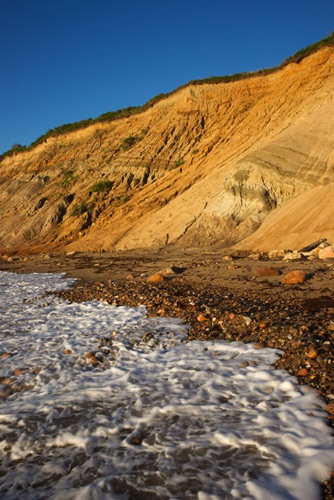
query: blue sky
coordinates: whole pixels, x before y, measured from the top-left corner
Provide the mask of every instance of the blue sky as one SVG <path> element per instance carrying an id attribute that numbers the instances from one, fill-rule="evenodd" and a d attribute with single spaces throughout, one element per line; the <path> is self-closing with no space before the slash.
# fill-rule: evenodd
<path id="1" fill-rule="evenodd" d="M 300 49 L 329 35 L 334 31 L 334 0 L 236 0 L 232 1 L 214 0 L 123 1 L 113 0 L 0 0 L 0 154 L 16 144 L 28 145 L 50 129 L 63 124 L 77 121 L 129 106 L 140 106 L 157 94 L 169 92 L 193 79 L 251 71 L 277 65 Z"/>

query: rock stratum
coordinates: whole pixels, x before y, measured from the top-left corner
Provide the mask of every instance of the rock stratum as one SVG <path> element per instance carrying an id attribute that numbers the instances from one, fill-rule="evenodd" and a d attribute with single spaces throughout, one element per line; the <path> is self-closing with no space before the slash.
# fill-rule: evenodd
<path id="1" fill-rule="evenodd" d="M 320 238 L 327 238 L 332 244 L 334 236 L 334 46 L 327 46 L 296 63 L 288 64 L 273 72 L 226 83 L 190 84 L 177 90 L 141 113 L 109 122 L 95 123 L 85 128 L 61 136 L 48 138 L 34 148 L 3 158 L 0 164 L 0 250 L 14 248 L 29 251 L 56 248 L 71 251 L 105 251 L 178 245 L 182 247 L 210 246 L 231 247 L 248 250 L 267 251 L 277 248 L 298 248 Z"/>

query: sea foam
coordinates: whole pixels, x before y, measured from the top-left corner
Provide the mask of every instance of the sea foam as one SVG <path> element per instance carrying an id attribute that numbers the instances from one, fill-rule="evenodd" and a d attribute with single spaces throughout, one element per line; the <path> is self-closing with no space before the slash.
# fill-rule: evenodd
<path id="1" fill-rule="evenodd" d="M 313 500 L 320 497 L 319 483 L 327 478 L 334 463 L 333 439 L 324 417 L 323 404 L 314 391 L 297 383 L 297 379 L 282 370 L 273 370 L 272 365 L 281 353 L 272 349 L 256 349 L 254 345 L 239 343 L 186 341 L 187 326 L 177 319 L 148 318 L 145 307 L 115 307 L 103 302 L 69 303 L 44 293 L 70 286 L 74 283 L 61 275 L 47 274 L 20 275 L 0 272 L 1 315 L 0 334 L 0 353 L 10 356 L 0 359 L 0 376 L 4 377 L 4 396 L 0 401 L 0 498 L 52 499 L 222 499 L 288 499 Z M 95 365 L 85 355 L 92 351 L 98 360 Z"/>

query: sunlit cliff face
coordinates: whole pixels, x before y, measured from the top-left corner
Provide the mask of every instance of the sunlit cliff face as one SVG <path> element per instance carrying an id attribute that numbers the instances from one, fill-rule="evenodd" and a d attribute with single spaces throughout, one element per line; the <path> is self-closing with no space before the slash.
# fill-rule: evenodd
<path id="1" fill-rule="evenodd" d="M 154 247 L 169 244 L 198 246 L 215 244 L 226 245 L 238 244 L 250 249 L 301 246 L 322 236 L 334 240 L 334 218 L 327 201 L 334 198 L 334 101 L 334 47 L 327 47 L 309 56 L 297 64 L 293 63 L 271 74 L 228 83 L 193 85 L 180 89 L 140 114 L 107 123 L 95 124 L 84 129 L 47 140 L 33 149 L 4 159 L 0 165 L 0 248 L 43 245 L 76 250 L 102 250 Z M 273 222 L 265 226 L 268 217 L 274 217 Z"/>

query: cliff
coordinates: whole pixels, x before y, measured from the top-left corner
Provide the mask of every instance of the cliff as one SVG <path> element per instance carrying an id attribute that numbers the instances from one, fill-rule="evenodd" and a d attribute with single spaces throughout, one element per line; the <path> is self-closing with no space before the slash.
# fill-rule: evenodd
<path id="1" fill-rule="evenodd" d="M 50 137 L 34 148 L 3 158 L 0 164 L 0 251 L 14 247 L 33 251 L 35 247 L 85 251 L 159 247 L 166 244 L 185 246 L 233 245 L 250 250 L 301 247 L 323 236 L 334 242 L 334 87 L 334 46 L 327 46 L 296 63 L 289 64 L 272 73 L 224 83 L 193 84 L 181 88 L 141 113 L 109 122 L 94 123 L 86 128 L 55 137 Z"/>

